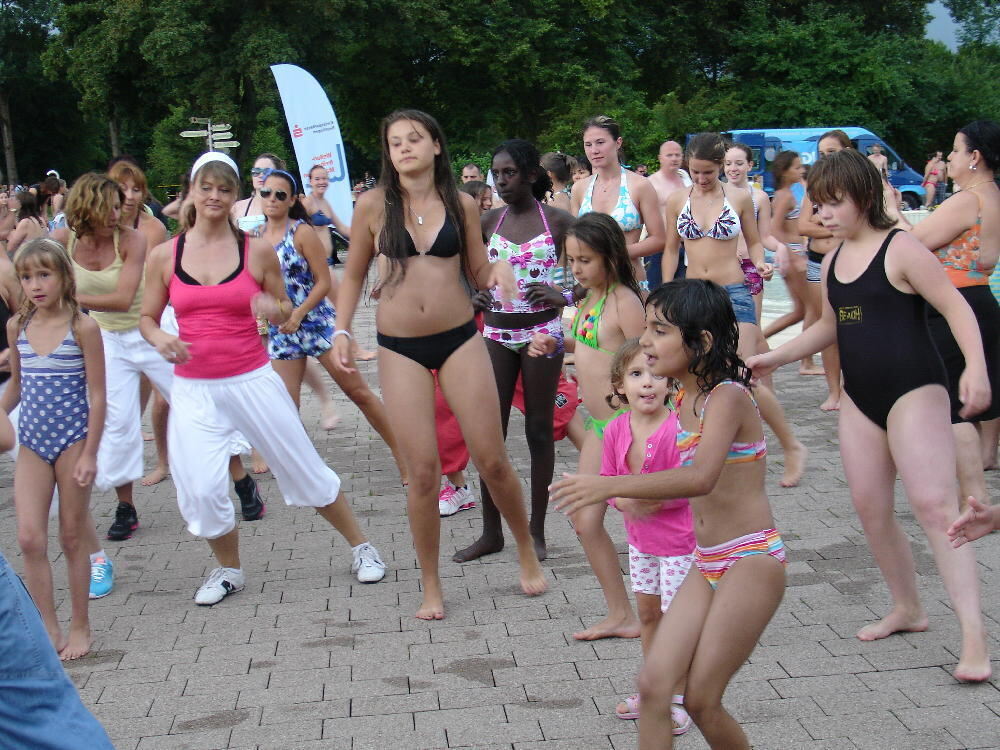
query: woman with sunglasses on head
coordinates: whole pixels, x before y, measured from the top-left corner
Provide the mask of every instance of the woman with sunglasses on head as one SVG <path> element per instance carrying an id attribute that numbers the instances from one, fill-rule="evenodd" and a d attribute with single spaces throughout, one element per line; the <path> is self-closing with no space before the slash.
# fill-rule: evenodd
<path id="1" fill-rule="evenodd" d="M 416 613 L 417 619 L 434 620 L 445 617 L 444 597 L 438 572 L 440 536 L 438 497 L 441 469 L 435 431 L 434 370 L 446 400 L 458 420 L 475 465 L 517 542 L 521 589 L 528 595 L 542 594 L 547 585 L 533 545 L 519 481 L 504 447 L 499 400 L 486 346 L 476 326 L 467 285 L 483 290 L 501 286 L 507 299 L 515 293 L 514 273 L 508 263 L 489 264 L 484 246 L 478 206 L 471 196 L 458 193 L 443 134 L 434 117 L 416 110 L 398 110 L 384 119 L 381 128 L 382 164 L 380 186 L 360 195 L 352 224 L 352 242 L 338 301 L 334 348 L 336 365 L 346 374 L 355 373 L 350 344 L 350 328 L 368 269 L 377 252 L 388 259 L 388 274 L 380 284 L 381 294 L 376 317 L 379 346 L 379 374 L 382 391 L 410 476 L 407 503 L 409 521 L 421 575 L 423 599 Z"/>
<path id="2" fill-rule="evenodd" d="M 274 154 L 265 152 L 257 156 L 251 169 L 252 192 L 250 196 L 237 202 L 232 206 L 231 215 L 239 228 L 253 236 L 259 236 L 264 226 L 266 219 L 258 193 L 263 184 L 265 171 L 272 169 L 285 170 L 287 165 L 284 160 Z"/>
<path id="3" fill-rule="evenodd" d="M 295 178 L 284 170 L 268 170 L 264 175 L 263 186 L 257 191 L 267 220 L 261 235 L 277 253 L 288 295 L 294 305 L 291 314 L 281 325 L 269 325 L 268 350 L 274 368 L 281 377 L 296 405 L 300 404 L 300 392 L 308 357 L 316 357 L 345 393 L 362 411 L 369 422 L 390 447 L 405 486 L 406 474 L 383 404 L 373 393 L 359 373 L 346 374 L 334 366 L 331 349 L 334 329 L 334 309 L 326 298 L 329 287 L 329 277 L 322 247 L 309 223 L 305 207 L 299 200 Z"/>
<path id="4" fill-rule="evenodd" d="M 664 244 L 664 226 L 656 191 L 648 180 L 626 169 L 621 162 L 622 139 L 618 122 L 605 115 L 599 115 L 585 122 L 582 135 L 585 152 L 594 174 L 589 180 L 576 182 L 573 187 L 570 212 L 577 217 L 595 210 L 613 217 L 625 233 L 628 251 L 641 289 L 649 290 L 642 258 L 662 251 Z M 643 239 L 643 226 L 647 233 Z"/>

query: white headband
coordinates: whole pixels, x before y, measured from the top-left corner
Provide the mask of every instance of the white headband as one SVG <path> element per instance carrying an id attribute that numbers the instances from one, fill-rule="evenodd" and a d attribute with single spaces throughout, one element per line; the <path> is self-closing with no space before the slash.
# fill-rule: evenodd
<path id="1" fill-rule="evenodd" d="M 239 170 L 236 164 L 231 157 L 221 152 L 210 151 L 202 154 L 193 164 L 190 174 L 192 181 L 200 169 L 210 162 L 220 162 L 225 164 L 233 170 L 237 177 L 239 177 Z"/>

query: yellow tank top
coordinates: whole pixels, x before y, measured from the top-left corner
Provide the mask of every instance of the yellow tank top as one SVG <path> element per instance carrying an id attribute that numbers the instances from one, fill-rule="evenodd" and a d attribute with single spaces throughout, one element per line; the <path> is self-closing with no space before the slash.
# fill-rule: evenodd
<path id="1" fill-rule="evenodd" d="M 120 253 L 120 232 L 117 227 L 114 232 L 114 245 L 115 259 L 110 265 L 99 271 L 90 270 L 83 267 L 75 261 L 73 250 L 77 239 L 75 232 L 70 231 L 68 251 L 73 264 L 78 294 L 94 296 L 113 294 L 116 290 L 123 265 L 123 260 Z M 127 312 L 112 312 L 90 311 L 90 315 L 102 329 L 110 331 L 123 331 L 138 328 L 144 287 L 144 278 L 140 276 L 140 281 L 133 302 Z"/>

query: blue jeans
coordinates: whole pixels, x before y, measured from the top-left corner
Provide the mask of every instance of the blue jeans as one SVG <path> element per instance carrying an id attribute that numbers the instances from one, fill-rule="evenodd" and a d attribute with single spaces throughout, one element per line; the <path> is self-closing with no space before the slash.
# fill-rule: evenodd
<path id="1" fill-rule="evenodd" d="M 648 290 L 651 292 L 663 285 L 662 270 L 662 252 L 647 256 L 645 268 L 648 284 Z M 678 262 L 677 271 L 674 278 L 684 278 L 686 273 L 684 249 L 683 244 L 679 248 Z"/>
<path id="2" fill-rule="evenodd" d="M 21 581 L 0 553 L 0 747 L 39 750 L 113 750 L 113 746 L 103 728 L 82 703 L 76 689 L 66 674 L 33 602 Z"/>
<path id="3" fill-rule="evenodd" d="M 752 297 L 748 288 L 744 283 L 730 284 L 723 287 L 729 295 L 734 311 L 736 319 L 738 323 L 749 323 L 757 325 L 756 312 Z"/>

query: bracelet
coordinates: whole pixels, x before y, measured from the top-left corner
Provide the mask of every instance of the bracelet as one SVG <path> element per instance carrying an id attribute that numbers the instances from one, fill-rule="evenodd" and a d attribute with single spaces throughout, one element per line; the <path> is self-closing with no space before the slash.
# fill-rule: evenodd
<path id="1" fill-rule="evenodd" d="M 552 358 L 561 354 L 565 353 L 564 338 L 560 331 L 560 335 L 554 337 L 556 340 L 556 345 L 555 350 L 551 353 L 546 355 L 547 358 Z"/>
<path id="2" fill-rule="evenodd" d="M 566 306 L 575 306 L 575 302 L 574 293 L 572 289 L 563 289 L 561 293 L 566 303 Z"/>
<path id="3" fill-rule="evenodd" d="M 335 339 L 336 337 L 341 335 L 345 336 L 349 339 L 353 340 L 353 335 L 347 330 L 343 329 L 339 329 L 334 331 L 331 341 Z"/>

